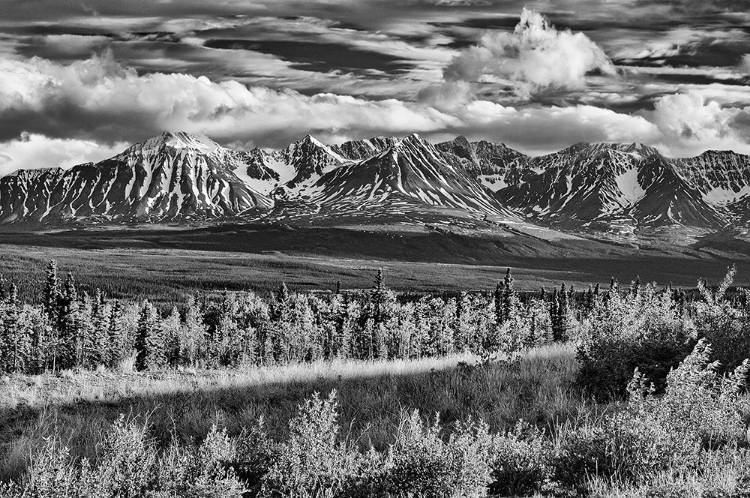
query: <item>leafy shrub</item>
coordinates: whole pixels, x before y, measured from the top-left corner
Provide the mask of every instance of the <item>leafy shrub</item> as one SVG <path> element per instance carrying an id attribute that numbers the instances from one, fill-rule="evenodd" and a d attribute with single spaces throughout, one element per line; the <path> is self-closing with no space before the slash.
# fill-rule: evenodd
<path id="1" fill-rule="evenodd" d="M 551 442 L 544 433 L 537 428 L 523 421 L 519 421 L 513 429 L 503 434 L 496 435 L 493 439 L 489 454 L 492 481 L 489 485 L 489 489 L 493 495 L 507 496 L 523 496 L 533 494 L 540 491 L 550 476 L 551 470 L 549 459 L 552 448 Z"/>
<path id="2" fill-rule="evenodd" d="M 339 442 L 338 405 L 334 389 L 326 400 L 316 393 L 299 407 L 299 414 L 289 422 L 290 434 L 287 440 L 279 445 L 268 470 L 263 479 L 263 492 L 288 496 L 317 496 L 325 491 L 327 496 L 345 496 L 349 488 L 357 484 L 362 459 L 361 455 L 348 444 Z"/>
<path id="3" fill-rule="evenodd" d="M 396 441 L 390 449 L 386 462 L 387 469 L 384 479 L 384 489 L 393 496 L 419 496 L 450 497 L 457 496 L 474 497 L 485 496 L 487 484 L 491 481 L 488 458 L 491 441 L 487 425 L 480 423 L 458 424 L 446 443 L 440 436 L 440 426 L 438 418 L 432 425 L 425 425 L 420 416 L 416 410 L 403 419 L 397 432 Z"/>
<path id="4" fill-rule="evenodd" d="M 554 462 L 554 479 L 563 486 L 580 490 L 586 488 L 587 482 L 593 476 L 601 477 L 612 483 L 641 484 L 650 482 L 661 472 L 695 473 L 700 471 L 701 461 L 706 452 L 724 448 L 735 448 L 744 443 L 745 426 L 737 409 L 748 400 L 742 396 L 750 363 L 745 361 L 731 375 L 721 376 L 718 372 L 718 362 L 710 362 L 711 348 L 703 338 L 679 366 L 668 374 L 664 396 L 653 396 L 654 388 L 638 370 L 629 386 L 631 400 L 627 407 L 606 417 L 600 423 L 584 424 L 571 430 L 560 439 Z"/>
<path id="5" fill-rule="evenodd" d="M 726 299 L 726 294 L 734 279 L 737 270 L 732 266 L 716 290 L 712 292 L 703 282 L 699 280 L 698 287 L 702 300 L 694 304 L 694 319 L 697 331 L 698 337 L 706 338 L 712 346 L 714 358 L 720 362 L 721 371 L 728 372 L 739 366 L 747 357 L 750 352 L 750 318 L 747 313 L 747 308 L 739 308 L 734 306 L 732 302 Z"/>
<path id="6" fill-rule="evenodd" d="M 670 370 L 689 354 L 696 341 L 696 332 L 692 321 L 680 312 L 668 293 L 657 293 L 653 285 L 649 285 L 639 292 L 623 297 L 614 292 L 609 294 L 608 299 L 596 301 L 594 310 L 581 327 L 581 336 L 577 356 L 581 366 L 577 383 L 600 401 L 624 396 L 626 386 L 636 368 L 654 382 L 658 390 L 663 390 L 666 377 Z"/>

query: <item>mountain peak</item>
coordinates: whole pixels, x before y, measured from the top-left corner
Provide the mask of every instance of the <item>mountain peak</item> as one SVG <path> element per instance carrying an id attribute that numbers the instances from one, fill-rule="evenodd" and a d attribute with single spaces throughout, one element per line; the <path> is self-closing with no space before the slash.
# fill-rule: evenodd
<path id="1" fill-rule="evenodd" d="M 220 145 L 201 133 L 192 134 L 184 132 L 164 132 L 159 135 L 150 138 L 140 144 L 133 146 L 148 150 L 155 149 L 159 149 L 163 147 L 168 147 L 174 149 L 183 149 L 196 150 L 205 153 L 211 152 L 220 148 Z"/>
<path id="2" fill-rule="evenodd" d="M 326 147 L 325 145 L 313 136 L 311 134 L 307 134 L 297 143 L 302 144 L 309 144 L 314 146 L 323 148 Z"/>

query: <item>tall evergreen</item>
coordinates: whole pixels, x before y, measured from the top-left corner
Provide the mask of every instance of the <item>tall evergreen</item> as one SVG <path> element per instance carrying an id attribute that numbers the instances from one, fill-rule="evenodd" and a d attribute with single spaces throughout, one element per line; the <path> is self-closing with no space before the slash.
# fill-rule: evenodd
<path id="1" fill-rule="evenodd" d="M 140 371 L 148 369 L 153 370 L 158 369 L 163 367 L 165 363 L 165 347 L 160 327 L 158 314 L 156 308 L 146 299 L 142 306 L 139 318 L 135 343 L 136 353 L 135 368 Z"/>
<path id="2" fill-rule="evenodd" d="M 58 326 L 59 332 L 58 336 L 57 359 L 59 368 L 71 368 L 76 366 L 77 355 L 76 354 L 80 339 L 80 332 L 79 307 L 78 296 L 74 278 L 69 272 L 64 283 L 58 306 Z"/>
<path id="3" fill-rule="evenodd" d="M 386 290 L 382 268 L 379 268 L 377 274 L 371 294 L 371 298 L 373 307 L 373 317 L 374 325 L 382 324 L 384 311 L 383 309 L 386 299 Z"/>
<path id="4" fill-rule="evenodd" d="M 114 367 L 122 360 L 126 353 L 124 351 L 124 335 L 122 319 L 124 310 L 119 300 L 115 300 L 111 307 L 108 325 L 108 344 L 105 361 L 110 367 Z"/>
<path id="5" fill-rule="evenodd" d="M 513 285 L 514 280 L 511 274 L 511 269 L 507 268 L 506 274 L 504 279 L 503 286 L 502 307 L 503 321 L 510 319 L 514 311 L 515 302 L 515 292 Z"/>
<path id="6" fill-rule="evenodd" d="M 57 261 L 51 260 L 48 265 L 46 273 L 46 279 L 43 298 L 44 311 L 53 323 L 57 322 L 58 314 L 58 309 L 60 298 L 59 282 L 57 274 Z"/>
<path id="7" fill-rule="evenodd" d="M 638 296 L 640 292 L 641 284 L 640 276 L 637 276 L 636 279 L 631 284 L 630 294 L 634 296 Z"/>
<path id="8" fill-rule="evenodd" d="M 97 287 L 92 302 L 91 318 L 93 327 L 91 341 L 92 350 L 90 354 L 91 362 L 95 365 L 105 365 L 109 363 L 110 320 L 111 316 L 101 291 Z"/>
<path id="9" fill-rule="evenodd" d="M 503 282 L 498 282 L 495 289 L 494 294 L 494 312 L 495 322 L 498 326 L 504 322 L 503 309 Z"/>
<path id="10" fill-rule="evenodd" d="M 560 314 L 560 309 L 559 296 L 557 288 L 555 287 L 552 294 L 551 300 L 549 304 L 549 310 L 550 318 L 553 340 L 559 340 Z"/>
<path id="11" fill-rule="evenodd" d="M 569 294 L 564 283 L 563 283 L 557 297 L 558 298 L 556 331 L 554 331 L 555 340 L 558 341 L 566 340 L 568 336 L 569 322 Z"/>
<path id="12" fill-rule="evenodd" d="M 19 331 L 18 316 L 19 312 L 18 305 L 18 292 L 17 287 L 14 283 L 10 285 L 8 294 L 5 301 L 5 309 L 2 326 L 5 339 L 5 358 L 6 368 L 16 372 L 20 372 L 23 365 L 21 332 Z"/>

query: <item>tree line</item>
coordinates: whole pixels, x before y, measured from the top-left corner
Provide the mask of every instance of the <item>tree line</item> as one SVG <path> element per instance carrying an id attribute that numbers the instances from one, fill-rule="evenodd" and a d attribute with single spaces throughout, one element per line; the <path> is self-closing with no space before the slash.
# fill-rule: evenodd
<path id="1" fill-rule="evenodd" d="M 474 294 L 463 292 L 455 297 L 424 296 L 404 301 L 386 286 L 382 270 L 378 271 L 372 290 L 325 294 L 293 293 L 283 283 L 278 291 L 265 298 L 253 292 L 224 292 L 218 301 L 191 297 L 182 311 L 174 307 L 167 313 L 160 313 L 150 301 L 128 302 L 107 299 L 98 289 L 91 294 L 79 289 L 72 274 L 60 279 L 55 261 L 50 262 L 46 272 L 46 280 L 40 305 L 19 303 L 17 285 L 0 283 L 0 372 L 33 374 L 68 369 L 117 368 L 127 364 L 139 371 L 181 367 L 208 368 L 267 365 L 337 359 L 415 359 L 466 351 L 481 355 L 490 355 L 554 341 L 568 341 L 573 330 L 602 303 L 622 292 L 614 278 L 608 290 L 601 293 L 598 285 L 576 294 L 563 284 L 559 289 L 518 297 L 510 268 L 493 292 Z M 673 304 L 687 309 L 685 293 L 669 290 Z M 633 282 L 626 293 L 637 295 L 640 291 L 640 281 Z"/>

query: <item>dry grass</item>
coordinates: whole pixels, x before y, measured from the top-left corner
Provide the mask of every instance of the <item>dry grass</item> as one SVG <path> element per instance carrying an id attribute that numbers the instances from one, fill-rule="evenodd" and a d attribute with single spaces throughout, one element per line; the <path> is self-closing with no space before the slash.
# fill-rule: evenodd
<path id="1" fill-rule="evenodd" d="M 243 371 L 188 371 L 147 374 L 100 372 L 65 373 L 59 376 L 13 377 L 0 383 L 0 481 L 19 476 L 28 463 L 29 455 L 50 435 L 57 434 L 75 455 L 95 457 L 98 445 L 109 426 L 121 413 L 148 419 L 152 427 L 152 436 L 164 444 L 174 436 L 183 441 L 204 438 L 213 423 L 226 428 L 232 435 L 264 416 L 269 435 L 283 438 L 300 403 L 314 392 L 326 393 L 336 388 L 342 408 L 342 425 L 354 435 L 365 434 L 359 441 L 382 449 L 391 442 L 402 411 L 416 408 L 425 414 L 440 413 L 444 422 L 480 417 L 496 430 L 511 426 L 519 417 L 543 425 L 575 417 L 588 403 L 571 388 L 578 368 L 572 345 L 554 345 L 528 351 L 516 364 L 499 363 L 473 366 L 479 360 L 467 355 L 411 361 L 373 362 L 335 362 L 248 369 Z"/>

